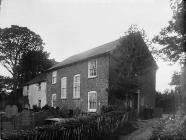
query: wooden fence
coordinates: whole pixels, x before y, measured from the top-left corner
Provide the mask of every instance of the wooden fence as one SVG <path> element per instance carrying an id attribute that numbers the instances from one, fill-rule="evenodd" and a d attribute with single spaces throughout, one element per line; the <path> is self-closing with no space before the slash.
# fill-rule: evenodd
<path id="1" fill-rule="evenodd" d="M 110 112 L 103 115 L 95 115 L 77 118 L 76 119 L 72 119 L 65 123 L 59 123 L 52 125 L 47 125 L 40 127 L 37 128 L 31 131 L 17 131 L 17 132 L 6 135 L 3 136 L 3 140 L 90 140 L 97 139 L 101 136 L 107 135 L 110 133 L 114 132 L 119 126 L 124 118 L 126 118 L 127 113 L 121 112 Z"/>

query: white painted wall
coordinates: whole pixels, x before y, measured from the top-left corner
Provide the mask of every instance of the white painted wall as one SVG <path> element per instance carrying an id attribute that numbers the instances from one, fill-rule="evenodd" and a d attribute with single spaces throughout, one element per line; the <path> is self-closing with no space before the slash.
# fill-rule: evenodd
<path id="1" fill-rule="evenodd" d="M 29 90 L 27 90 L 27 86 L 24 86 L 23 89 L 23 96 L 28 96 L 30 107 L 32 110 L 33 106 L 33 105 L 37 105 L 38 107 L 38 100 L 41 100 L 41 106 L 42 108 L 45 104 L 46 106 L 46 82 L 41 82 L 41 89 L 39 92 L 38 87 L 38 83 L 33 84 L 29 85 Z"/>

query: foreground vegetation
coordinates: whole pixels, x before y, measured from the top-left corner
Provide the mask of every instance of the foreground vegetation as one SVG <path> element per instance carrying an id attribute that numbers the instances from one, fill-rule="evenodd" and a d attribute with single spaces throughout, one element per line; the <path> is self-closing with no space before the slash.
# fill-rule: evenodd
<path id="1" fill-rule="evenodd" d="M 186 139 L 186 115 L 182 114 L 178 114 L 176 115 L 169 115 L 165 117 L 162 118 L 159 122 L 159 123 L 155 129 L 154 128 L 153 134 L 151 138 L 151 140 L 181 140 Z"/>
<path id="2" fill-rule="evenodd" d="M 69 119 L 67 122 L 62 122 L 56 123 L 52 125 L 46 125 L 39 127 L 36 128 L 32 130 L 22 131 L 17 131 L 9 133 L 3 133 L 3 139 L 6 140 L 18 139 L 31 140 L 54 140 L 60 139 L 69 140 L 71 139 L 76 140 L 84 140 L 89 139 L 87 140 L 94 139 L 101 139 L 105 136 L 109 135 L 112 133 L 124 122 L 125 118 L 124 112 L 118 111 L 113 111 L 115 112 L 111 112 L 100 115 L 96 115 L 84 116 Z"/>

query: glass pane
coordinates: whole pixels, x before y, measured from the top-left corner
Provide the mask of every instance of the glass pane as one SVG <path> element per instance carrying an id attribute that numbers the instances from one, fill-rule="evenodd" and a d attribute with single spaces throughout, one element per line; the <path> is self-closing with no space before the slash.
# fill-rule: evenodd
<path id="1" fill-rule="evenodd" d="M 91 92 L 93 93 L 89 93 L 89 109 L 96 109 L 97 107 L 97 98 L 96 97 L 97 93 L 95 92 Z"/>

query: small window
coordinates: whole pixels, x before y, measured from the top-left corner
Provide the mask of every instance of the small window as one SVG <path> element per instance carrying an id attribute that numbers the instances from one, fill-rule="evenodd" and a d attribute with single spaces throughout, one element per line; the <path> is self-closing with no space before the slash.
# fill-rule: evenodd
<path id="1" fill-rule="evenodd" d="M 41 83 L 39 83 L 38 86 L 38 91 L 41 91 Z"/>
<path id="2" fill-rule="evenodd" d="M 61 80 L 61 98 L 63 99 L 67 98 L 67 77 L 62 77 Z"/>
<path id="3" fill-rule="evenodd" d="M 27 85 L 26 88 L 26 94 L 29 95 L 29 85 Z"/>
<path id="4" fill-rule="evenodd" d="M 55 84 L 57 81 L 57 71 L 53 71 L 55 72 L 52 72 L 52 84 Z"/>
<path id="5" fill-rule="evenodd" d="M 41 100 L 38 100 L 38 107 L 42 108 L 41 107 Z"/>
<path id="6" fill-rule="evenodd" d="M 97 60 L 95 59 L 96 60 L 92 60 L 88 62 L 88 78 L 93 78 L 97 76 Z"/>
<path id="7" fill-rule="evenodd" d="M 91 112 L 96 112 L 97 110 L 97 92 L 95 91 L 92 91 L 88 92 L 88 111 Z"/>
<path id="8" fill-rule="evenodd" d="M 80 98 L 80 74 L 76 75 L 75 75 L 73 79 L 73 98 Z"/>
<path id="9" fill-rule="evenodd" d="M 56 107 L 56 94 L 52 94 L 52 107 Z"/>

